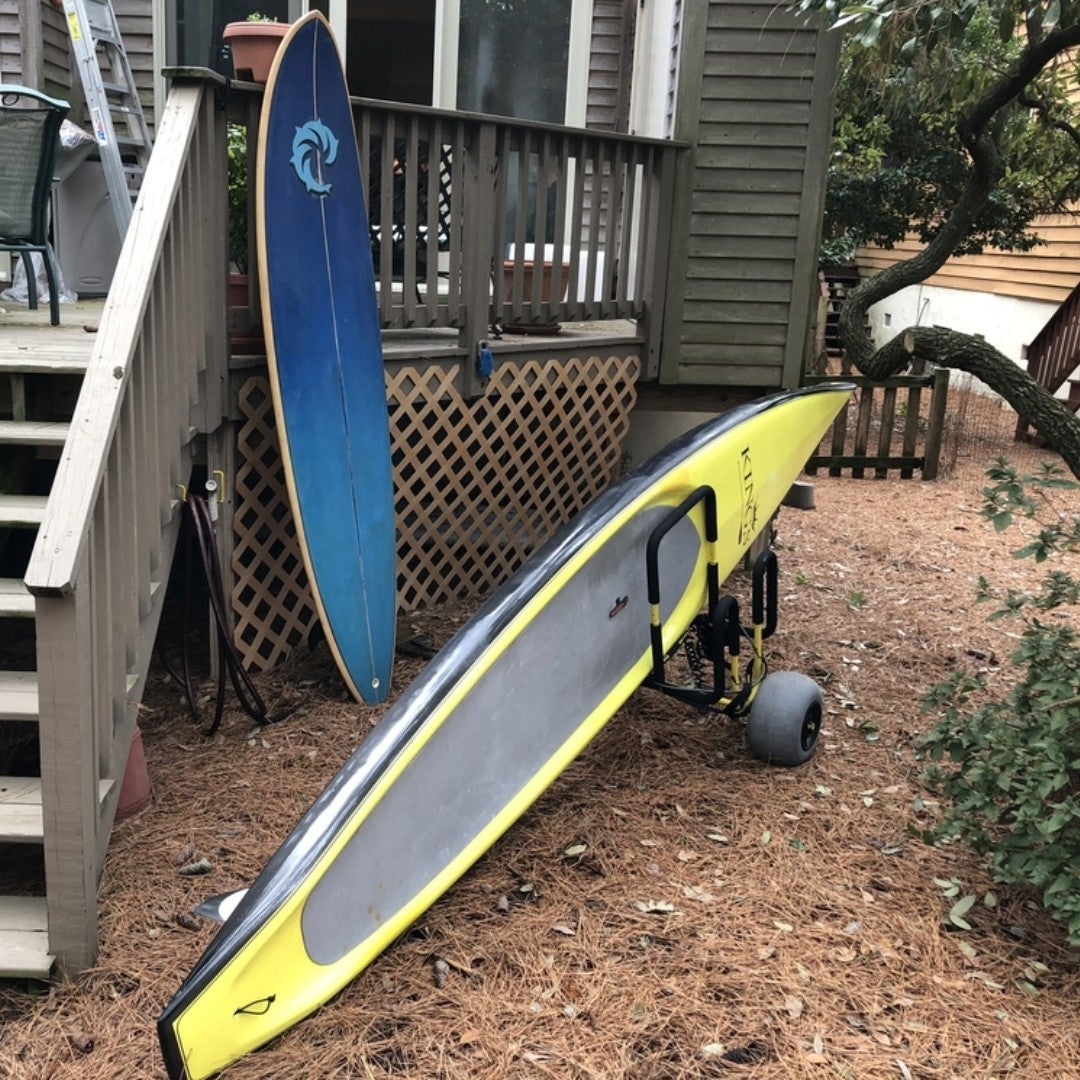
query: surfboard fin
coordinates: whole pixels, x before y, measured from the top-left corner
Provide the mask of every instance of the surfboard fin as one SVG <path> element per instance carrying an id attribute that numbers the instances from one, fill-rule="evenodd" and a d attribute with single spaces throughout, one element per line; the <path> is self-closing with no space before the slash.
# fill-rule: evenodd
<path id="1" fill-rule="evenodd" d="M 221 923 L 225 922 L 241 901 L 246 894 L 248 890 L 245 888 L 231 892 L 219 894 L 206 899 L 195 907 L 195 915 Z"/>

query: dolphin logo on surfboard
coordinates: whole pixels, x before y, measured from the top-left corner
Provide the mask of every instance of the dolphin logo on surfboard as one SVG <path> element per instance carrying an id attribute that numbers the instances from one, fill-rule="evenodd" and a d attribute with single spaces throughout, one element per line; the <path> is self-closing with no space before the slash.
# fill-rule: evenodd
<path id="1" fill-rule="evenodd" d="M 329 194 L 333 185 L 323 179 L 323 168 L 333 164 L 337 156 L 339 141 L 330 129 L 318 118 L 297 127 L 293 140 L 290 162 L 299 179 L 309 193 L 321 196 Z"/>

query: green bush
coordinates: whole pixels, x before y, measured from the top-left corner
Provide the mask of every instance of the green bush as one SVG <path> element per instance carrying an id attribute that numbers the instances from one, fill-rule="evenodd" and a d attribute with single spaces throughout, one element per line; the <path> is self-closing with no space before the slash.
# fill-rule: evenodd
<path id="1" fill-rule="evenodd" d="M 988 859 L 998 882 L 1038 887 L 1047 911 L 1066 926 L 1070 943 L 1080 945 L 1080 638 L 1068 622 L 1067 609 L 1080 603 L 1080 581 L 1060 565 L 1045 576 L 1036 592 L 1000 591 L 980 577 L 978 601 L 997 603 L 989 619 L 1015 618 L 1020 624 L 1019 642 L 1011 656 L 1012 671 L 998 676 L 1010 686 L 995 697 L 984 675 L 958 670 L 925 693 L 924 708 L 939 715 L 936 725 L 921 741 L 921 753 L 931 759 L 924 779 L 947 799 L 947 810 L 928 838 L 937 841 L 956 839 Z M 1000 457 L 987 474 L 991 484 L 983 489 L 984 515 L 999 532 L 1010 527 L 1018 517 L 1031 521 L 1037 531 L 1033 539 L 1014 552 L 1014 557 L 1057 561 L 1080 550 L 1080 517 L 1062 513 L 1054 504 L 1054 492 L 1077 486 L 1053 466 L 1044 465 L 1038 474 L 1021 475 Z"/>
<path id="2" fill-rule="evenodd" d="M 230 263 L 241 273 L 246 273 L 248 268 L 248 213 L 247 130 L 242 124 L 229 123 L 227 130 L 228 238 Z"/>

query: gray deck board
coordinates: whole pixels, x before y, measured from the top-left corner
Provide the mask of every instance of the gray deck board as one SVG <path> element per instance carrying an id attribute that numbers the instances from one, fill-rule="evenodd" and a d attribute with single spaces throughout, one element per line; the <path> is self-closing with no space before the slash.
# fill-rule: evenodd
<path id="1" fill-rule="evenodd" d="M 0 527 L 32 527 L 41 524 L 48 498 L 43 496 L 0 494 Z"/>
<path id="2" fill-rule="evenodd" d="M 35 604 L 33 596 L 27 591 L 24 582 L 18 579 L 0 578 L 0 617 L 33 617 L 35 612 Z"/>
<path id="3" fill-rule="evenodd" d="M 48 949 L 46 903 L 44 897 L 28 896 L 0 896 L 0 977 L 42 979 L 49 978 L 54 960 Z"/>
<path id="4" fill-rule="evenodd" d="M 37 719 L 39 706 L 37 677 L 35 672 L 19 671 L 0 671 L 0 721 L 33 721 Z"/>
<path id="5" fill-rule="evenodd" d="M 0 776 L 0 842 L 21 843 L 40 843 L 43 839 L 42 783 L 39 777 L 14 777 Z M 99 805 L 104 800 L 116 782 L 110 779 L 99 781 L 98 790 Z"/>
<path id="6" fill-rule="evenodd" d="M 62 446 L 66 439 L 70 424 L 59 422 L 31 421 L 15 421 L 5 420 L 0 422 L 0 444 L 46 446 L 44 445 Z"/>
<path id="7" fill-rule="evenodd" d="M 95 333 L 86 331 L 85 327 L 97 325 L 105 301 L 95 300 L 61 306 L 61 324 L 54 327 L 49 324 L 48 303 L 31 312 L 22 304 L 0 300 L 0 372 L 78 373 L 85 369 L 95 338 Z"/>

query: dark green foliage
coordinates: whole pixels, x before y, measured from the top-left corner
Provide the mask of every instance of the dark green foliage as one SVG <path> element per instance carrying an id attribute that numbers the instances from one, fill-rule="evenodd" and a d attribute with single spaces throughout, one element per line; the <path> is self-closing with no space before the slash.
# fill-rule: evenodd
<path id="1" fill-rule="evenodd" d="M 959 126 L 977 98 L 1017 60 L 1023 40 L 1015 34 L 1003 39 L 999 32 L 1002 4 L 985 2 L 965 6 L 965 22 L 952 35 L 930 34 L 926 28 L 902 41 L 877 33 L 867 45 L 864 34 L 849 36 L 843 48 L 826 203 L 822 260 L 827 266 L 848 261 L 860 245 L 890 248 L 910 233 L 926 244 L 937 234 L 949 210 L 958 202 L 970 182 L 970 158 L 958 135 Z M 1076 83 L 1074 62 L 1070 59 L 1049 66 L 1032 84 L 1029 94 L 1001 109 L 994 136 L 1009 166 L 953 253 L 976 254 L 987 247 L 1024 252 L 1041 242 L 1028 226 L 1036 216 L 1057 211 L 1080 195 L 1076 142 L 1066 129 L 1050 121 L 1073 119 L 1066 91 Z M 1045 117 L 1032 113 L 1028 98 L 1045 103 Z"/>
<path id="2" fill-rule="evenodd" d="M 1026 227 L 1038 215 L 1069 207 L 1080 194 L 1080 128 L 1077 63 L 1080 46 L 1080 0 L 934 0 L 792 0 L 797 11 L 819 11 L 837 27 L 851 25 L 855 36 L 844 59 L 840 116 L 832 161 L 834 187 L 824 231 L 828 261 L 842 260 L 863 243 L 891 244 L 910 231 L 926 242 L 915 254 L 863 279 L 846 296 L 836 322 L 846 361 L 871 379 L 887 379 L 914 364 L 932 363 L 968 372 L 1000 394 L 1058 452 L 1075 475 L 1080 478 L 1080 418 L 985 338 L 917 321 L 878 347 L 869 337 L 867 316 L 874 305 L 935 275 L 953 255 L 977 252 L 988 246 L 1021 251 L 1038 241 Z"/>
<path id="3" fill-rule="evenodd" d="M 994 682 L 1011 682 L 1005 693 L 989 685 L 986 676 L 959 669 L 924 695 L 924 707 L 940 717 L 922 741 L 922 753 L 931 759 L 926 781 L 948 799 L 949 807 L 931 837 L 936 840 L 957 839 L 989 859 L 995 878 L 1002 883 L 1038 887 L 1048 912 L 1065 924 L 1070 942 L 1080 945 L 1080 637 L 1069 623 L 1067 609 L 1080 601 L 1080 584 L 1066 568 L 1053 568 L 1035 593 L 997 592 L 982 578 L 977 595 L 980 602 L 998 602 L 989 619 L 1013 618 L 1021 623 L 1019 642 L 1011 657 L 1013 681 L 1000 672 Z M 988 472 L 983 514 L 999 531 L 1010 528 L 1018 516 L 1039 526 L 1036 537 L 1013 554 L 1041 562 L 1080 552 L 1080 517 L 1056 513 L 1051 497 L 1056 490 L 1077 487 L 1049 465 L 1036 475 L 1023 476 L 1001 459 Z"/>
<path id="4" fill-rule="evenodd" d="M 228 237 L 230 263 L 241 273 L 247 273 L 248 251 L 248 200 L 246 138 L 246 128 L 241 125 L 230 123 L 227 130 Z"/>

